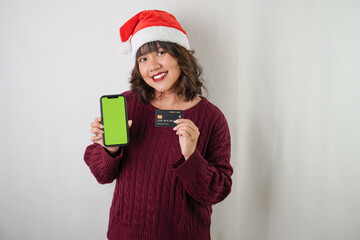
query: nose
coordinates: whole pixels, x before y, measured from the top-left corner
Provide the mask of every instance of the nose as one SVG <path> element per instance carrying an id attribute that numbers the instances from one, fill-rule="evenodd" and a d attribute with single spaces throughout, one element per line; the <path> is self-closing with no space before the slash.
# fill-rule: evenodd
<path id="1" fill-rule="evenodd" d="M 156 58 L 151 58 L 150 61 L 150 71 L 155 71 L 160 68 L 161 68 L 161 65 Z"/>

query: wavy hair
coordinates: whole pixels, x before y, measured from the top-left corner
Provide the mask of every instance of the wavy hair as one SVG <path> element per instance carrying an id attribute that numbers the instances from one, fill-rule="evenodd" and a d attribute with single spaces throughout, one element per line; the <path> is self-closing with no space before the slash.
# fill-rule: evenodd
<path id="1" fill-rule="evenodd" d="M 204 81 L 201 76 L 202 72 L 202 68 L 201 67 L 194 56 L 194 50 L 188 50 L 181 46 L 175 43 L 170 42 L 158 41 L 154 42 L 149 42 L 145 44 L 137 51 L 136 55 L 136 59 L 141 56 L 151 52 L 157 52 L 161 48 L 169 54 L 175 58 L 176 58 L 181 69 L 181 73 L 178 79 L 175 84 L 175 88 L 179 96 L 184 96 L 186 101 L 190 101 L 194 99 L 197 95 L 202 95 L 202 88 L 207 91 L 204 85 Z M 138 94 L 142 103 L 145 104 L 155 99 L 155 92 L 153 88 L 146 84 L 142 77 L 140 73 L 138 62 L 136 60 L 135 64 L 134 68 L 132 71 L 130 81 L 129 81 L 131 85 L 130 89 Z"/>

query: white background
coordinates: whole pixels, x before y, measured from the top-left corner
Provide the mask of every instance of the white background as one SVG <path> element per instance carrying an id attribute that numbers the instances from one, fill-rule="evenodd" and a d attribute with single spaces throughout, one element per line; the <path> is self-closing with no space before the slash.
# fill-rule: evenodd
<path id="1" fill-rule="evenodd" d="M 83 161 L 83 153 L 90 140 L 90 123 L 99 113 L 99 97 L 104 94 L 120 93 L 129 89 L 128 80 L 133 64 L 130 55 L 122 55 L 116 50 L 120 40 L 118 30 L 123 23 L 138 12 L 145 9 L 162 9 L 174 14 L 188 33 L 191 45 L 204 69 L 204 74 L 209 90 L 208 99 L 222 109 L 228 120 L 232 138 L 232 163 L 234 170 L 232 192 L 226 200 L 214 207 L 211 231 L 213 240 L 360 240 L 360 94 L 360 13 L 360 5 L 358 0 L 252 0 L 226 1 L 191 0 L 175 1 L 55 0 L 0 0 L 0 123 L 1 129 L 0 154 L 0 239 L 8 240 L 19 239 L 37 240 L 42 239 L 105 239 L 114 184 L 99 185 Z"/>

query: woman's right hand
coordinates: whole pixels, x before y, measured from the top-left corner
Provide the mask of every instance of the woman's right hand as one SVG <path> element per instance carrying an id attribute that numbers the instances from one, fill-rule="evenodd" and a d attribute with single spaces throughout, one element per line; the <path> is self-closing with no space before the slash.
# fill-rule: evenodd
<path id="1" fill-rule="evenodd" d="M 108 147 L 104 146 L 103 139 L 103 130 L 104 126 L 101 123 L 101 117 L 98 117 L 94 119 L 94 120 L 91 124 L 91 130 L 89 131 L 95 135 L 91 137 L 91 141 L 99 144 L 109 151 L 111 153 L 115 153 L 119 150 L 119 146 L 112 147 Z M 128 122 L 129 128 L 130 128 L 132 124 L 132 120 L 129 120 Z"/>

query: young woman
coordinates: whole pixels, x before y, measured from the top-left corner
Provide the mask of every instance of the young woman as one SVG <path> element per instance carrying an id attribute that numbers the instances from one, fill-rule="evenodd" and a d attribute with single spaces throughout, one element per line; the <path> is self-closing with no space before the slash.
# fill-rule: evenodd
<path id="1" fill-rule="evenodd" d="M 220 110 L 201 95 L 203 84 L 200 76 L 201 70 L 189 46 L 187 35 L 173 15 L 163 11 L 149 10 L 138 13 L 120 28 L 121 39 L 132 47 L 131 51 L 135 61 L 135 66 L 131 75 L 131 90 L 123 93 L 126 97 L 130 130 L 130 143 L 124 147 L 107 147 L 103 146 L 101 118 L 97 118 L 91 123 L 92 143 L 85 151 L 84 160 L 99 183 L 104 184 L 117 180 L 114 192 L 107 235 L 109 239 L 125 239 L 172 240 L 183 239 L 206 240 L 210 239 L 210 221 L 213 205 L 223 200 L 231 191 L 233 169 L 230 164 L 230 135 L 227 121 Z M 173 128 L 155 127 L 155 109 L 183 110 L 183 118 L 176 121 L 177 126 Z"/>

